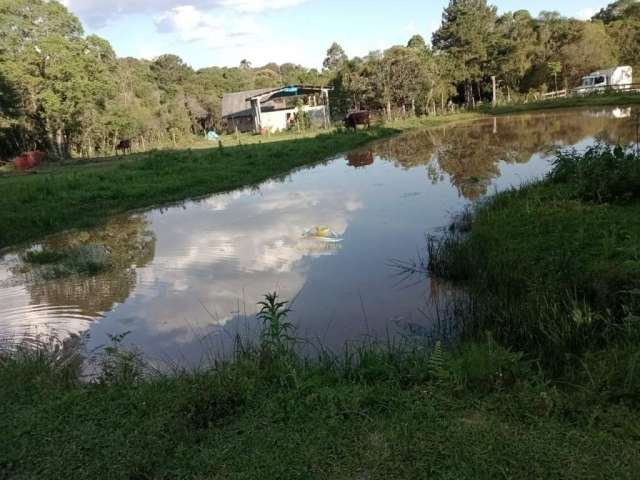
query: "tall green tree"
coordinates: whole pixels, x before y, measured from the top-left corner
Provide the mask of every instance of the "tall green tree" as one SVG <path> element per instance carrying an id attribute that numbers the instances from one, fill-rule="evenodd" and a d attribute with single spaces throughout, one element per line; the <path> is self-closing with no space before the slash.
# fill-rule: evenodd
<path id="1" fill-rule="evenodd" d="M 630 17 L 634 17 L 640 16 L 640 2 L 637 0 L 618 0 L 607 5 L 607 7 L 601 9 L 594 17 L 594 19 L 600 20 L 606 23 L 610 23 L 614 21 Z"/>
<path id="2" fill-rule="evenodd" d="M 431 60 L 426 51 L 416 48 L 396 46 L 389 49 L 384 53 L 383 62 L 388 73 L 391 92 L 390 100 L 403 109 L 409 106 L 412 112 L 416 113 L 416 106 L 426 111 L 426 106 L 433 101 L 433 88 L 435 83 L 431 75 L 434 71 L 429 68 Z"/>
<path id="3" fill-rule="evenodd" d="M 559 54 L 563 67 L 564 80 L 571 86 L 577 85 L 582 76 L 599 69 L 610 68 L 617 64 L 617 56 L 612 39 L 607 34 L 603 23 L 598 21 L 581 23 L 579 36 L 561 48 Z"/>
<path id="4" fill-rule="evenodd" d="M 450 0 L 449 5 L 445 8 L 441 27 L 434 33 L 432 43 L 435 50 L 446 53 L 456 65 L 458 80 L 464 83 L 465 91 L 465 99 L 468 106 L 472 105 L 474 101 L 473 82 L 479 83 L 488 73 L 485 68 L 489 61 L 496 39 L 497 10 L 495 6 L 489 6 L 486 0 Z"/>
<path id="5" fill-rule="evenodd" d="M 24 133 L 20 120 L 21 116 L 21 102 L 14 85 L 10 83 L 2 73 L 0 73 L 0 149 L 4 154 L 0 158 L 4 156 L 11 156 L 18 152 L 23 144 L 22 137 Z"/>
<path id="6" fill-rule="evenodd" d="M 83 126 L 83 118 L 88 110 L 102 111 L 107 98 L 112 94 L 112 82 L 115 71 L 115 55 L 109 44 L 96 36 L 84 37 L 80 22 L 59 3 L 39 0 L 0 0 L 0 38 L 2 46 L 0 53 L 0 72 L 17 87 L 21 100 L 26 123 L 33 136 L 26 142 L 39 148 L 47 148 L 59 156 L 68 156 L 71 148 L 79 139 Z"/>
<path id="7" fill-rule="evenodd" d="M 420 50 L 427 50 L 427 45 L 425 40 L 421 35 L 417 34 L 414 34 L 409 40 L 407 44 L 407 48 L 412 48 Z"/>
<path id="8" fill-rule="evenodd" d="M 533 65 L 535 57 L 535 44 L 531 41 L 535 36 L 535 21 L 528 11 L 524 10 L 513 12 L 508 12 L 497 19 L 497 31 L 498 35 L 491 60 L 493 72 L 497 75 L 507 88 L 507 97 L 511 97 L 511 91 L 520 90 L 520 83 L 526 73 Z"/>
<path id="9" fill-rule="evenodd" d="M 348 58 L 344 50 L 338 43 L 334 42 L 329 48 L 326 53 L 326 57 L 323 62 L 323 67 L 328 70 L 334 72 L 341 68 L 344 63 L 348 60 Z"/>
<path id="10" fill-rule="evenodd" d="M 620 0 L 610 4 L 596 15 L 593 19 L 604 22 L 608 34 L 614 42 L 618 57 L 621 63 L 633 66 L 636 74 L 640 73 L 640 3 L 636 0 Z"/>
<path id="11" fill-rule="evenodd" d="M 256 72 L 254 79 L 254 84 L 255 88 L 260 88 L 277 87 L 283 83 L 279 74 L 270 69 L 263 69 Z"/>

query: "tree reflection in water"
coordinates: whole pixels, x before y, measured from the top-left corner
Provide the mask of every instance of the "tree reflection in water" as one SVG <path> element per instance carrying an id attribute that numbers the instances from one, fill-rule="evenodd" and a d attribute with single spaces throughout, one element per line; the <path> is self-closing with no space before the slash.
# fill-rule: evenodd
<path id="1" fill-rule="evenodd" d="M 500 175 L 499 161 L 509 164 L 528 162 L 535 154 L 546 156 L 558 148 L 577 144 L 584 139 L 593 138 L 600 142 L 628 144 L 634 140 L 635 132 L 633 122 L 626 119 L 627 115 L 614 115 L 611 110 L 590 110 L 584 115 L 577 115 L 573 112 L 514 116 L 489 119 L 465 126 L 446 127 L 412 132 L 375 145 L 373 153 L 406 169 L 422 166 L 426 166 L 428 179 L 434 184 L 443 181 L 448 177 L 460 196 L 473 201 L 486 194 L 491 181 Z"/>
<path id="2" fill-rule="evenodd" d="M 33 271 L 33 267 L 25 269 L 29 279 L 25 285 L 30 294 L 32 303 L 36 305 L 61 305 L 77 307 L 81 315 L 95 318 L 112 309 L 116 304 L 124 302 L 136 286 L 136 268 L 144 267 L 154 259 L 156 240 L 144 216 L 135 215 L 115 217 L 102 226 L 92 230 L 68 232 L 45 240 L 41 245 L 43 249 L 58 251 L 73 251 L 79 247 L 88 246 L 102 246 L 108 254 L 109 264 L 107 269 L 94 275 L 72 275 L 55 279 L 40 278 Z"/>

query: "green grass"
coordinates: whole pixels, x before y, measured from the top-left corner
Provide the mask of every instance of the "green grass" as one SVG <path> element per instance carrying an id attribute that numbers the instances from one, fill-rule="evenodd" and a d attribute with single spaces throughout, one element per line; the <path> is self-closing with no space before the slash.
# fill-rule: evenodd
<path id="1" fill-rule="evenodd" d="M 213 370 L 152 377 L 109 376 L 90 384 L 76 382 L 70 360 L 53 360 L 45 354 L 0 357 L 0 477 L 10 479 L 243 479 L 266 478 L 299 479 L 397 479 L 414 478 L 457 479 L 528 478 L 635 478 L 640 464 L 640 418 L 633 406 L 611 401 L 587 383 L 571 387 L 547 382 L 534 366 L 490 340 L 470 344 L 449 355 L 444 349 L 395 352 L 366 347 L 340 364 L 328 361 L 304 362 L 292 356 L 283 356 L 276 369 L 273 358 L 256 352 L 240 355 L 234 364 L 219 365 Z"/>
<path id="2" fill-rule="evenodd" d="M 625 371 L 634 376 L 633 358 L 640 352 L 637 316 L 640 312 L 640 221 L 640 199 L 635 182 L 639 158 L 608 147 L 594 147 L 581 156 L 573 153 L 560 155 L 549 178 L 497 195 L 466 217 L 468 234 L 454 229 L 443 238 L 430 239 L 430 270 L 434 274 L 463 284 L 470 298 L 461 314 L 465 335 L 475 337 L 490 330 L 505 344 L 534 356 L 558 374 L 572 373 L 582 357 L 600 351 L 619 350 L 629 363 Z M 640 381 L 634 377 L 632 391 L 640 394 Z"/>
<path id="3" fill-rule="evenodd" d="M 485 114 L 495 114 L 499 115 L 517 113 L 522 113 L 535 111 L 583 107 L 628 106 L 640 104 L 640 94 L 608 94 L 597 94 L 582 96 L 576 96 L 524 103 L 500 105 L 493 109 L 490 104 L 482 107 L 478 110 Z"/>

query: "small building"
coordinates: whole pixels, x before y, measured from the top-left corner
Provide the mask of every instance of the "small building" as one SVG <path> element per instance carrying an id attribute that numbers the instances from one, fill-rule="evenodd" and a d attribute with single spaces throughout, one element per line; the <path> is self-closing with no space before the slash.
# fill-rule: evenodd
<path id="1" fill-rule="evenodd" d="M 312 126 L 321 126 L 328 127 L 330 123 L 329 96 L 330 87 L 299 85 L 290 85 L 276 88 L 269 88 L 224 94 L 222 101 L 222 117 L 228 133 L 252 131 L 258 133 L 269 131 L 273 132 L 286 130 L 295 124 L 296 113 L 301 100 L 303 109 L 307 116 Z"/>

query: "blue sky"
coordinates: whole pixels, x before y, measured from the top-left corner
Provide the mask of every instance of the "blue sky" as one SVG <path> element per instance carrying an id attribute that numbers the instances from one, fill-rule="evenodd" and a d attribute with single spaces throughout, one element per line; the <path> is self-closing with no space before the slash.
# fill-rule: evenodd
<path id="1" fill-rule="evenodd" d="M 151 58 L 163 53 L 175 53 L 196 68 L 208 66 L 237 66 L 242 58 L 246 58 L 256 66 L 272 61 L 282 63 L 289 61 L 311 67 L 320 67 L 326 50 L 333 41 L 339 42 L 350 56 L 362 55 L 374 50 L 405 43 L 412 34 L 419 33 L 428 40 L 440 23 L 442 11 L 449 0 L 131 0 L 63 0 L 64 4 L 81 18 L 87 32 L 95 33 L 109 40 L 119 56 Z M 579 2 L 564 0 L 496 0 L 492 2 L 502 12 L 526 8 L 536 16 L 541 10 L 556 10 L 567 16 L 587 19 L 605 5 L 607 0 L 583 0 Z"/>

